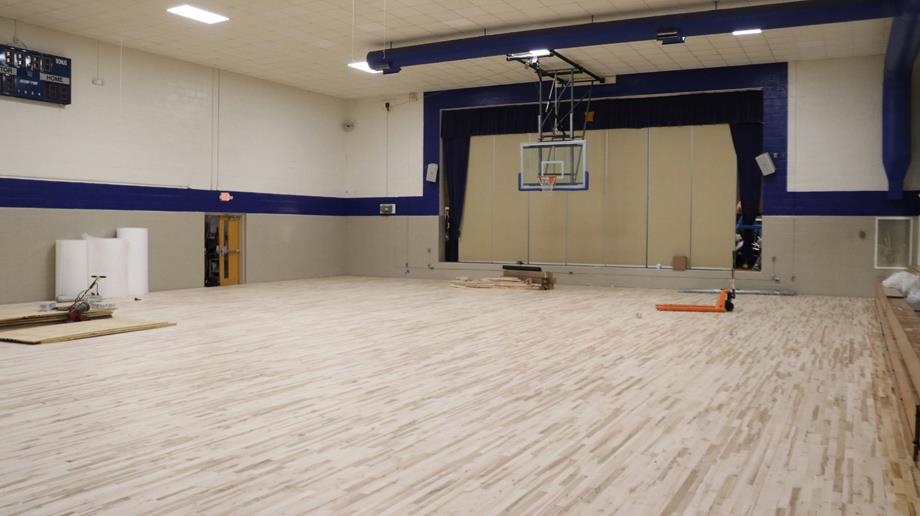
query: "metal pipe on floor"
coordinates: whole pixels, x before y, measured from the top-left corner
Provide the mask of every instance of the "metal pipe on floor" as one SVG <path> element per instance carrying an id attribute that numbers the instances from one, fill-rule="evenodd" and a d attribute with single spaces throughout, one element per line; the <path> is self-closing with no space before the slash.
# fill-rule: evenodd
<path id="1" fill-rule="evenodd" d="M 789 289 L 737 289 L 734 293 L 741 295 L 764 295 L 787 296 L 795 296 L 798 294 L 794 291 Z M 679 293 L 709 294 L 719 294 L 722 289 L 680 289 Z"/>

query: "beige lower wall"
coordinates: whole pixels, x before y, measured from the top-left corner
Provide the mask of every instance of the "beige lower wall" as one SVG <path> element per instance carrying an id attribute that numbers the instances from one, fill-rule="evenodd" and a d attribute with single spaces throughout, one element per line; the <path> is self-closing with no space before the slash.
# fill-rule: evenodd
<path id="1" fill-rule="evenodd" d="M 764 233 L 765 245 L 762 272 L 738 272 L 738 288 L 788 288 L 804 294 L 872 297 L 875 281 L 891 272 L 874 270 L 874 217 L 810 217 L 766 217 Z M 436 260 L 439 235 L 439 217 L 398 217 L 348 217 L 346 227 L 347 273 L 354 275 L 451 279 L 458 276 L 483 277 L 495 275 L 502 265 L 488 264 L 441 263 Z M 728 271 L 706 271 L 694 270 L 683 272 L 635 268 L 578 266 L 546 266 L 546 270 L 557 271 L 560 284 L 662 288 L 721 288 L 727 286 Z"/>
<path id="2" fill-rule="evenodd" d="M 447 278 L 452 276 L 441 274 L 435 274 L 437 270 L 439 250 L 439 225 L 437 216 L 375 217 L 371 216 L 345 217 L 346 253 L 346 274 L 357 275 L 391 277 L 400 276 L 442 277 Z"/>
<path id="3" fill-rule="evenodd" d="M 252 283 L 300 279 L 325 276 L 346 274 L 345 245 L 343 235 L 345 231 L 345 220 L 341 217 L 261 214 L 250 214 L 245 217 L 245 253 L 246 282 Z"/>
<path id="4" fill-rule="evenodd" d="M 55 239 L 79 239 L 84 232 L 99 237 L 114 237 L 116 227 L 145 227 L 149 229 L 149 285 L 155 291 L 195 287 L 203 285 L 203 249 L 204 245 L 203 214 L 199 213 L 15 208 L 0 208 L 0 304 L 52 299 L 54 294 L 55 258 Z"/>
<path id="5" fill-rule="evenodd" d="M 160 212 L 93 210 L 68 210 L 21 208 L 0 208 L 0 286 L 0 304 L 46 300 L 54 297 L 55 239 L 79 239 L 84 232 L 98 237 L 113 237 L 117 227 L 145 227 L 149 229 L 149 281 L 151 291 L 158 291 L 202 287 L 204 280 L 204 214 L 192 212 Z M 244 245 L 243 266 L 245 282 L 265 282 L 345 274 L 346 270 L 344 233 L 346 222 L 343 217 L 249 214 L 244 217 Z"/>
<path id="6" fill-rule="evenodd" d="M 344 274 L 391 277 L 451 279 L 457 276 L 492 277 L 502 266 L 493 264 L 442 263 L 438 260 L 441 237 L 439 217 L 337 217 L 251 214 L 245 217 L 245 273 L 247 282 L 275 281 Z M 98 236 L 113 236 L 117 226 L 137 226 L 150 228 L 150 287 L 155 291 L 200 287 L 203 283 L 203 213 L 192 213 L 0 208 L 0 304 L 51 299 L 54 291 L 54 240 L 80 237 L 85 232 Z M 791 288 L 803 294 L 872 296 L 875 281 L 889 272 L 873 269 L 875 217 L 766 217 L 764 263 L 762 272 L 739 272 L 739 288 Z M 726 286 L 727 271 L 675 271 L 634 268 L 578 266 L 553 266 L 546 269 L 559 272 L 561 284 L 665 288 L 713 288 Z"/>

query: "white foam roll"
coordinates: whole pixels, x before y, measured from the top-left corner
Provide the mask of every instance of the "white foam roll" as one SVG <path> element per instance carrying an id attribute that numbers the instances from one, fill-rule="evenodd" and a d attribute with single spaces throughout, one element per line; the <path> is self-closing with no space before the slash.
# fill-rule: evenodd
<path id="1" fill-rule="evenodd" d="M 64 301 L 73 300 L 77 295 L 88 287 L 88 267 L 87 242 L 83 240 L 57 240 L 55 247 L 55 295 L 57 300 Z"/>
<path id="2" fill-rule="evenodd" d="M 98 238 L 84 234 L 84 238 L 87 242 L 88 270 L 90 277 L 95 275 L 107 277 L 100 280 L 99 292 L 105 298 L 119 298 L 128 297 L 128 241 L 120 238 Z"/>
<path id="3" fill-rule="evenodd" d="M 146 295 L 149 291 L 148 260 L 148 228 L 117 228 L 116 237 L 125 239 L 128 243 L 128 275 L 127 282 L 129 295 L 134 297 Z"/>

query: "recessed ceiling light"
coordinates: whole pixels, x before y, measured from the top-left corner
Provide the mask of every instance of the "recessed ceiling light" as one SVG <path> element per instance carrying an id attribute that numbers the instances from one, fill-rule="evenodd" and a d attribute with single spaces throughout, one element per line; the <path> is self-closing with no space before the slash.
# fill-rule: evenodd
<path id="1" fill-rule="evenodd" d="M 348 67 L 368 73 L 379 74 L 384 73 L 381 71 L 372 69 L 366 61 L 356 61 L 348 64 Z"/>
<path id="2" fill-rule="evenodd" d="M 186 4 L 167 9 L 168 12 L 174 14 L 207 24 L 212 24 L 224 22 L 229 20 L 229 18 L 215 13 L 211 12 Z"/>
<path id="3" fill-rule="evenodd" d="M 762 34 L 762 30 L 759 28 L 753 28 L 755 29 L 750 29 L 736 30 L 731 33 L 735 36 L 753 35 Z"/>

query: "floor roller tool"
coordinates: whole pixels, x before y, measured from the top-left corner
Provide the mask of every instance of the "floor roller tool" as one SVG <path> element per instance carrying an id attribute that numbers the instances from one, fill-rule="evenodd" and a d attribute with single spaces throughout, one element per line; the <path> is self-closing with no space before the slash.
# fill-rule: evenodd
<path id="1" fill-rule="evenodd" d="M 83 291 L 75 298 L 73 303 L 68 309 L 67 322 L 78 322 L 87 320 L 87 314 L 90 310 L 91 306 L 86 298 L 95 287 L 97 289 L 94 295 L 98 296 L 98 285 L 101 279 L 105 278 L 107 276 L 93 276 L 93 280 L 89 287 Z"/>

